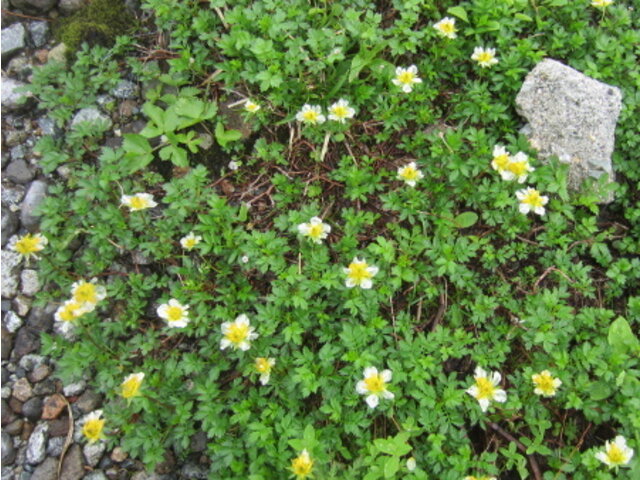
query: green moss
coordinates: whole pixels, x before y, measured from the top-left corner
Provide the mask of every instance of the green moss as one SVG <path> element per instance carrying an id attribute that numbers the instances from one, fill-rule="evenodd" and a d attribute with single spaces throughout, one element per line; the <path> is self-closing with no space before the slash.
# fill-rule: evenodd
<path id="1" fill-rule="evenodd" d="M 57 40 L 62 42 L 67 46 L 69 55 L 73 56 L 84 41 L 92 46 L 96 45 L 111 46 L 115 41 L 116 37 L 127 33 L 134 24 L 134 18 L 124 5 L 123 0 L 93 0 L 70 17 L 62 18 L 54 25 L 54 34 Z"/>

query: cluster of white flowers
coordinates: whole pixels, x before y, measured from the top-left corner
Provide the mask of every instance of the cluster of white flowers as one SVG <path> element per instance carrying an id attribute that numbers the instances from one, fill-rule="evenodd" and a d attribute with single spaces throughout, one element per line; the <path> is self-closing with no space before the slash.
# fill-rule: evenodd
<path id="1" fill-rule="evenodd" d="M 344 99 L 340 99 L 328 108 L 328 119 L 334 121 L 344 124 L 347 120 L 352 119 L 355 115 L 355 109 L 350 106 L 348 101 Z M 322 107 L 318 105 L 305 104 L 302 108 L 296 115 L 296 120 L 302 123 L 309 124 L 321 124 L 325 122 L 326 118 L 322 111 Z"/>
<path id="2" fill-rule="evenodd" d="M 95 310 L 99 302 L 106 298 L 106 290 L 104 286 L 98 284 L 95 278 L 90 281 L 80 280 L 72 284 L 71 291 L 71 298 L 65 301 L 56 311 L 53 318 L 60 323 L 63 331 L 68 331 L 73 328 L 75 321 L 84 315 Z"/>

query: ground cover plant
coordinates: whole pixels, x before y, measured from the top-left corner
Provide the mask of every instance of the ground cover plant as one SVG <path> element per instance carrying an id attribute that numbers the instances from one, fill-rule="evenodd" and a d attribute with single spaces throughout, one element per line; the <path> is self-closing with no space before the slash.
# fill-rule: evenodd
<path id="1" fill-rule="evenodd" d="M 120 74 L 134 74 L 146 88 L 143 131 L 124 134 L 121 147 L 100 147 L 105 126 L 80 125 L 61 138 L 46 137 L 39 146 L 45 171 L 66 165 L 68 174 L 54 185 L 42 209 L 41 233 L 15 246 L 26 255 L 37 255 L 41 276 L 50 286 L 40 300 L 57 302 L 60 336 L 45 336 L 45 351 L 58 358 L 58 373 L 68 380 L 86 377 L 108 398 L 104 408 L 81 422 L 86 441 L 116 443 L 154 469 L 169 449 L 186 459 L 194 433 L 205 431 L 211 479 L 333 478 L 373 480 L 383 478 L 484 478 L 589 479 L 638 478 L 640 437 L 640 308 L 638 114 L 640 20 L 631 3 L 556 0 L 382 1 L 307 2 L 300 0 L 211 1 L 145 0 L 147 35 L 121 38 L 112 49 L 81 49 L 68 72 L 54 64 L 35 73 L 32 90 L 61 126 L 71 121 L 75 96 L 87 102 L 116 83 Z M 566 188 L 567 167 L 556 160 L 543 164 L 522 134 L 513 101 L 527 72 L 544 57 L 552 57 L 623 90 L 624 102 L 616 134 L 614 185 L 615 202 L 601 206 L 595 188 L 570 193 Z"/>

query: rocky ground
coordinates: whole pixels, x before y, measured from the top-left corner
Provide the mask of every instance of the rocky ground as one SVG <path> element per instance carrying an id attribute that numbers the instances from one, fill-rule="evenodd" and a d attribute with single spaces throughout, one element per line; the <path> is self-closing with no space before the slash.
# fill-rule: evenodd
<path id="1" fill-rule="evenodd" d="M 100 408 L 102 397 L 83 382 L 65 385 L 55 376 L 55 364 L 48 358 L 39 354 L 41 333 L 54 331 L 53 315 L 58 305 L 35 306 L 35 296 L 44 287 L 39 280 L 37 262 L 25 263 L 18 254 L 7 248 L 14 237 L 39 230 L 39 219 L 35 212 L 47 193 L 47 188 L 62 171 L 52 176 L 43 175 L 32 149 L 40 136 L 59 134 L 52 120 L 34 108 L 34 102 L 21 105 L 16 102 L 21 95 L 13 89 L 28 82 L 34 67 L 57 55 L 60 49 L 51 37 L 48 19 L 72 12 L 83 4 L 83 0 L 2 0 L 2 250 L 1 254 L 2 322 L 1 338 L 2 416 L 2 480 L 52 480 L 58 478 L 66 480 L 207 478 L 203 470 L 196 462 L 179 465 L 171 457 L 153 473 L 145 472 L 141 463 L 130 459 L 119 447 L 109 450 L 104 442 L 90 445 L 83 441 L 79 426 L 86 414 Z M 136 112 L 139 101 L 135 84 L 125 80 L 111 95 L 119 106 L 111 115 L 112 120 L 119 123 Z M 95 108 L 77 112 L 80 117 L 106 117 L 108 113 Z M 206 446 L 206 437 L 194 438 L 195 451 L 203 451 Z"/>

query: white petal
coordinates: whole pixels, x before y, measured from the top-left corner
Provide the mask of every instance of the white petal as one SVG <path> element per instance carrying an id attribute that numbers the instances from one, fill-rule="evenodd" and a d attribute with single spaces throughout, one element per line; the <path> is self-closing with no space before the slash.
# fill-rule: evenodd
<path id="1" fill-rule="evenodd" d="M 487 377 L 487 374 L 485 370 L 481 367 L 477 366 L 474 371 L 474 377 Z"/>
<path id="2" fill-rule="evenodd" d="M 534 212 L 539 215 L 542 216 L 544 216 L 546 211 L 544 207 L 538 206 L 539 207 L 535 207 Z"/>
<path id="3" fill-rule="evenodd" d="M 411 84 L 404 84 L 404 85 L 402 89 L 405 93 L 410 93 L 412 91 L 412 87 Z"/>
<path id="4" fill-rule="evenodd" d="M 262 385 L 266 385 L 268 382 L 270 378 L 270 374 L 269 373 L 265 373 L 260 376 L 260 382 Z"/>
<path id="5" fill-rule="evenodd" d="M 499 384 L 501 380 L 501 374 L 498 372 L 493 372 L 491 376 L 491 383 L 495 386 Z"/>
<path id="6" fill-rule="evenodd" d="M 376 367 L 366 367 L 363 372 L 363 375 L 365 379 L 378 374 L 378 371 Z"/>
<path id="7" fill-rule="evenodd" d="M 163 304 L 157 308 L 157 312 L 158 316 L 162 318 L 166 318 L 168 306 L 167 304 Z"/>
<path id="8" fill-rule="evenodd" d="M 355 285 L 354 281 L 350 278 L 347 278 L 345 283 L 346 287 L 351 288 L 353 288 Z"/>
<path id="9" fill-rule="evenodd" d="M 519 208 L 520 213 L 524 214 L 528 214 L 530 210 L 530 208 L 529 204 L 520 203 Z"/>
<path id="10" fill-rule="evenodd" d="M 497 389 L 494 393 L 493 398 L 493 400 L 498 401 L 496 402 L 502 403 L 506 402 L 507 399 L 507 395 L 505 391 L 501 389 Z"/>
<path id="11" fill-rule="evenodd" d="M 374 276 L 379 272 L 379 268 L 376 266 L 369 266 L 367 269 L 368 272 L 373 276 Z"/>
<path id="12" fill-rule="evenodd" d="M 365 394 L 369 393 L 369 392 L 364 381 L 359 381 L 356 386 L 356 389 L 357 393 L 361 394 Z"/>
<path id="13" fill-rule="evenodd" d="M 235 323 L 238 325 L 242 325 L 247 326 L 250 324 L 249 320 L 246 314 L 241 314 L 235 319 Z"/>
<path id="14" fill-rule="evenodd" d="M 482 412 L 486 412 L 488 408 L 490 403 L 488 399 L 484 398 L 478 400 Z"/>
<path id="15" fill-rule="evenodd" d="M 477 386 L 473 385 L 475 386 L 470 387 L 466 390 L 464 391 L 475 398 L 477 398 L 478 393 L 478 389 Z"/>
<path id="16" fill-rule="evenodd" d="M 406 70 L 411 73 L 416 74 L 418 73 L 417 67 L 414 65 L 412 65 Z"/>
<path id="17" fill-rule="evenodd" d="M 600 451 L 595 454 L 595 458 L 599 460 L 609 466 L 610 466 L 610 464 L 608 455 L 605 452 L 601 451 Z"/>
<path id="18" fill-rule="evenodd" d="M 303 235 L 308 235 L 310 228 L 309 230 L 309 225 L 305 223 L 301 224 L 299 224 L 297 228 L 298 228 L 299 233 L 300 233 Z"/>
<path id="19" fill-rule="evenodd" d="M 379 402 L 379 399 L 377 395 L 368 395 L 370 396 L 366 397 L 366 402 L 371 409 L 372 409 L 376 408 Z"/>
<path id="20" fill-rule="evenodd" d="M 384 398 L 390 400 L 395 398 L 393 397 L 395 397 L 393 393 L 387 390 L 384 390 L 382 395 L 383 395 Z"/>
<path id="21" fill-rule="evenodd" d="M 371 289 L 372 287 L 372 280 L 370 279 L 363 279 L 361 282 L 360 287 L 363 289 Z"/>
<path id="22" fill-rule="evenodd" d="M 382 371 L 380 375 L 385 382 L 390 382 L 392 379 L 392 371 L 388 369 L 386 369 Z"/>
<path id="23" fill-rule="evenodd" d="M 224 338 L 222 340 L 221 338 L 220 346 L 221 350 L 223 350 L 231 346 L 232 344 L 228 339 Z"/>

